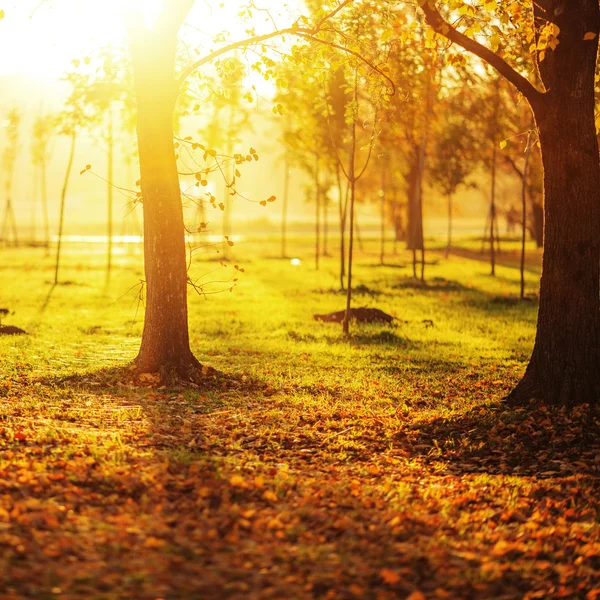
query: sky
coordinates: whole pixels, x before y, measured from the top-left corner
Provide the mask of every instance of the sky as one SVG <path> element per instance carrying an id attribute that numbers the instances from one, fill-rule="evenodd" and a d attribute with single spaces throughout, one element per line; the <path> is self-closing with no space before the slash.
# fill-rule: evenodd
<path id="1" fill-rule="evenodd" d="M 32 176 L 30 132 L 36 116 L 59 110 L 66 93 L 59 80 L 64 72 L 73 68 L 72 61 L 93 54 L 96 49 L 111 45 L 120 46 L 126 39 L 121 17 L 122 7 L 139 5 L 148 25 L 152 23 L 153 15 L 161 5 L 160 0 L 45 0 L 26 0 L 12 1 L 0 0 L 0 10 L 4 10 L 5 18 L 0 20 L 0 127 L 11 108 L 18 105 L 23 114 L 23 120 L 13 193 L 18 220 L 26 226 L 36 200 L 36 182 Z M 102 175 L 106 161 L 105 152 L 98 140 L 84 134 L 78 141 L 73 175 L 69 187 L 67 218 L 75 230 L 81 218 L 104 220 L 105 183 L 77 175 L 81 167 L 90 162 Z M 244 0 L 211 1 L 197 0 L 181 32 L 187 42 L 202 53 L 212 49 L 215 34 L 227 31 L 226 38 L 233 40 L 244 36 L 249 24 L 237 17 Z M 243 191 L 252 199 L 280 195 L 283 176 L 278 149 L 253 135 L 246 145 L 258 147 L 264 161 L 257 163 L 255 176 L 246 180 L 249 189 Z M 68 148 L 68 139 L 58 136 L 54 141 L 49 176 L 51 222 L 56 220 L 56 211 Z M 286 3 L 275 0 L 258 0 L 258 8 L 268 8 L 278 27 L 288 26 L 299 13 L 300 0 L 290 0 Z M 120 160 L 115 173 L 116 184 L 131 188 L 139 176 L 131 166 Z M 273 30 L 273 24 L 266 12 L 258 11 L 252 23 L 258 33 Z M 247 211 L 254 218 L 265 215 L 266 211 L 254 204 L 240 204 L 238 211 Z M 262 97 L 269 96 L 269 88 L 260 79 L 247 81 L 248 86 L 255 85 Z M 276 221 L 279 217 L 278 206 L 270 211 L 270 218 Z M 0 128 L 0 152 L 5 144 L 4 131 Z M 120 214 L 130 213 L 124 197 Z M 0 211 L 4 203 L 4 194 L 0 190 Z M 119 147 L 127 146 L 126 139 Z M 194 130 L 185 133 L 197 134 Z M 272 189 L 275 181 L 277 189 Z"/>
<path id="2" fill-rule="evenodd" d="M 124 7 L 133 7 L 137 5 L 147 24 L 151 24 L 154 16 L 162 4 L 161 0 L 46 0 L 22 0 L 9 2 L 0 0 L 0 9 L 5 11 L 6 16 L 0 23 L 0 75 L 20 73 L 31 77 L 58 78 L 70 65 L 71 60 L 106 45 L 121 45 L 126 37 L 120 14 Z M 206 0 L 196 0 L 183 31 L 186 38 L 192 39 L 203 49 L 210 49 L 213 35 L 226 30 L 232 39 L 240 38 L 249 24 L 237 17 L 244 0 L 228 0 L 224 2 L 210 2 Z M 301 0 L 289 0 L 285 2 L 274 0 L 260 0 L 256 3 L 259 8 L 269 10 L 278 27 L 288 26 L 299 13 Z M 255 12 L 252 24 L 258 32 L 272 30 L 273 25 L 266 12 Z"/>

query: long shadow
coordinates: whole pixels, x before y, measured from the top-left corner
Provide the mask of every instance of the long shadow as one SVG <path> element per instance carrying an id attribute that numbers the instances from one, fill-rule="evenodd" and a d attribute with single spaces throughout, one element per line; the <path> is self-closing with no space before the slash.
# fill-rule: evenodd
<path id="1" fill-rule="evenodd" d="M 453 248 L 452 253 L 458 256 L 484 263 L 489 263 L 489 251 L 482 253 L 477 250 L 471 250 L 463 248 Z M 505 252 L 496 253 L 496 264 L 504 267 L 516 269 L 520 269 L 520 255 L 509 254 Z M 541 271 L 541 267 L 537 260 L 526 259 L 525 271 L 529 273 L 539 275 Z"/>
<path id="2" fill-rule="evenodd" d="M 48 306 L 54 291 L 56 287 L 56 283 L 53 283 L 46 296 L 40 308 L 39 313 L 42 314 L 45 312 Z"/>
<path id="3" fill-rule="evenodd" d="M 563 477 L 578 474 L 590 476 L 600 481 L 600 464 L 597 459 L 600 454 L 600 418 L 598 412 L 587 407 L 581 409 L 549 408 L 538 405 L 517 409 L 500 404 L 476 409 L 460 416 L 417 422 L 395 434 L 395 443 L 411 455 L 423 459 L 426 464 L 443 463 L 448 473 L 460 475 L 483 473 L 499 475 L 527 476 L 540 478 Z"/>
<path id="4" fill-rule="evenodd" d="M 394 289 L 413 289 L 428 292 L 450 292 L 473 291 L 478 291 L 473 288 L 469 288 L 459 282 L 452 280 L 448 280 L 444 278 L 436 277 L 423 281 L 410 277 L 401 280 L 392 286 Z"/>
<path id="5" fill-rule="evenodd" d="M 225 399 L 222 408 L 205 400 L 223 393 L 223 382 L 216 376 L 202 388 L 150 386 L 147 397 L 139 401 L 151 429 L 134 440 L 136 448 L 113 465 L 110 456 L 95 458 L 90 444 L 80 444 L 73 455 L 62 457 L 60 442 L 16 440 L 38 460 L 46 453 L 56 453 L 46 464 L 49 470 L 25 477 L 25 468 L 8 466 L 3 475 L 3 494 L 25 510 L 8 521 L 0 585 L 8 581 L 16 597 L 47 598 L 49 588 L 69 597 L 178 598 L 406 598 L 419 589 L 416 597 L 521 599 L 527 590 L 543 590 L 537 597 L 552 597 L 556 586 L 587 591 L 591 585 L 595 528 L 594 513 L 581 520 L 582 506 L 597 508 L 600 425 L 597 413 L 590 409 L 568 410 L 536 408 L 513 410 L 497 404 L 467 414 L 397 426 L 392 438 L 386 438 L 376 420 L 362 434 L 367 450 L 351 461 L 329 453 L 330 437 L 312 447 L 320 459 L 306 465 L 291 449 L 300 434 L 292 428 L 290 437 L 270 405 L 255 414 L 249 394 L 255 383 L 241 380 L 235 399 Z M 47 385 L 86 391 L 101 403 L 108 389 L 122 390 L 131 383 L 131 369 L 114 368 L 69 377 L 40 379 Z M 463 485 L 466 479 L 489 474 L 529 476 L 529 488 L 509 501 L 491 496 L 482 480 L 474 490 Z M 375 462 L 383 452 L 420 461 L 426 469 L 403 470 L 395 463 Z M 313 429 L 322 425 L 322 416 L 305 411 Z M 574 474 L 587 476 L 575 482 L 557 479 Z M 273 445 L 262 448 L 252 436 L 262 437 Z M 544 528 L 537 528 L 533 514 L 542 514 Z M 556 478 L 556 485 L 539 485 L 542 478 Z M 584 562 L 573 569 L 573 556 L 583 556 Z M 219 418 L 233 407 L 237 414 L 225 420 Z M 134 424 L 123 422 L 119 427 L 125 435 Z M 241 452 L 247 460 L 236 463 Z"/>

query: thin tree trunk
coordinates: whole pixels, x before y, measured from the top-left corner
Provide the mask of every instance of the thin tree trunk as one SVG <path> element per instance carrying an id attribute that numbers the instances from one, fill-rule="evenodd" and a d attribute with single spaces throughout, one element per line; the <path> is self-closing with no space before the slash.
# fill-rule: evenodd
<path id="1" fill-rule="evenodd" d="M 287 217 L 289 197 L 289 163 L 287 153 L 286 154 L 284 164 L 284 183 L 282 207 L 281 228 L 281 254 L 282 258 L 286 258 L 286 246 L 287 238 L 286 240 L 287 228 Z"/>
<path id="2" fill-rule="evenodd" d="M 497 123 L 499 103 L 499 80 L 497 80 L 496 85 L 495 105 L 494 108 L 492 143 L 493 147 L 492 151 L 491 172 L 491 187 L 490 210 L 490 253 L 491 275 L 495 277 L 496 257 L 495 236 L 496 230 L 496 206 L 495 202 L 496 194 L 496 169 L 497 147 Z"/>
<path id="3" fill-rule="evenodd" d="M 345 236 L 346 220 L 348 197 L 348 193 L 344 194 L 344 198 L 342 201 L 342 188 L 339 163 L 336 171 L 339 200 L 339 212 L 340 234 L 340 289 L 345 290 L 345 285 L 344 281 L 346 273 L 345 272 Z M 349 188 L 347 187 L 347 192 Z"/>
<path id="4" fill-rule="evenodd" d="M 60 212 L 59 221 L 58 239 L 55 266 L 55 270 L 54 285 L 58 284 L 59 268 L 60 262 L 64 217 L 66 197 L 68 186 L 74 158 L 77 134 L 75 128 L 71 135 L 71 145 L 61 196 Z"/>
<path id="5" fill-rule="evenodd" d="M 224 209 L 222 217 L 223 221 L 223 235 L 225 239 L 223 245 L 223 258 L 229 261 L 231 253 L 228 242 L 232 235 L 232 201 L 231 190 L 228 186 L 227 176 L 227 172 L 224 173 Z M 228 143 L 227 153 L 230 157 L 233 153 L 232 137 L 234 122 L 234 111 L 232 106 L 230 108 L 228 131 Z M 231 166 L 231 170 L 232 182 L 236 167 L 234 162 Z"/>
<path id="6" fill-rule="evenodd" d="M 110 277 L 112 264 L 113 234 L 113 187 L 114 183 L 113 166 L 114 150 L 113 127 L 113 121 L 111 108 L 109 104 L 108 113 L 108 128 L 107 177 L 108 181 L 107 188 L 107 273 L 107 281 Z"/>
<path id="7" fill-rule="evenodd" d="M 321 214 L 320 206 L 321 192 L 319 178 L 319 172 L 318 155 L 315 155 L 314 175 L 315 197 L 316 208 L 315 233 L 315 269 L 319 271 L 320 247 L 320 212 Z"/>
<path id="8" fill-rule="evenodd" d="M 49 217 L 47 195 L 47 169 L 45 157 L 41 163 L 40 167 L 42 208 L 44 223 L 44 239 L 46 247 L 49 247 L 50 243 L 50 238 Z"/>
<path id="9" fill-rule="evenodd" d="M 384 265 L 385 251 L 385 212 L 386 190 L 386 165 L 384 164 L 382 171 L 382 177 L 380 197 L 380 265 Z"/>
<path id="10" fill-rule="evenodd" d="M 452 246 L 452 220 L 453 216 L 452 213 L 453 205 L 452 207 L 453 202 L 453 198 L 450 192 L 447 197 L 448 203 L 448 221 L 447 244 L 446 250 L 445 254 L 447 259 L 450 254 Z"/>
<path id="11" fill-rule="evenodd" d="M 328 248 L 328 196 L 326 192 L 322 194 L 323 216 L 323 233 L 322 256 L 324 257 L 329 257 Z"/>
<path id="12" fill-rule="evenodd" d="M 350 212 L 349 235 L 348 262 L 348 275 L 345 313 L 343 323 L 343 331 L 344 335 L 349 336 L 349 326 L 351 310 L 352 294 L 352 276 L 355 222 L 355 190 L 356 184 L 355 165 L 356 143 L 356 125 L 354 117 L 353 119 L 351 133 L 350 161 L 348 174 L 350 193 Z M 356 93 L 356 74 L 355 76 L 355 95 Z"/>
<path id="13" fill-rule="evenodd" d="M 520 273 L 520 297 L 522 301 L 525 296 L 525 262 L 526 240 L 526 210 L 527 188 L 527 179 L 529 159 L 531 150 L 531 141 L 532 131 L 530 131 L 527 138 L 527 144 L 523 171 L 522 188 L 522 231 L 521 250 Z"/>

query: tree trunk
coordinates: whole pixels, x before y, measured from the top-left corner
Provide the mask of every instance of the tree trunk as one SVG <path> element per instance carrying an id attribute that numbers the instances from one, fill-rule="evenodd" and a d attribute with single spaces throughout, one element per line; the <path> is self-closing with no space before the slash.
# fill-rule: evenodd
<path id="1" fill-rule="evenodd" d="M 284 164 L 284 183 L 283 196 L 282 209 L 281 232 L 281 257 L 286 259 L 286 244 L 287 240 L 286 236 L 287 232 L 287 217 L 289 197 L 289 186 L 290 174 L 289 172 L 290 168 L 287 153 L 286 154 Z"/>
<path id="2" fill-rule="evenodd" d="M 137 128 L 144 221 L 144 247 L 146 288 L 145 318 L 141 346 L 136 361 L 138 369 L 143 372 L 175 373 L 188 379 L 199 365 L 189 346 L 187 301 L 187 274 L 184 220 L 173 140 L 173 112 L 178 90 L 174 78 L 174 62 L 177 33 L 180 23 L 173 23 L 171 27 L 155 27 L 132 40 L 132 49 L 137 106 Z"/>
<path id="3" fill-rule="evenodd" d="M 447 240 L 447 244 L 445 254 L 446 258 L 448 258 L 450 254 L 452 245 L 452 236 L 453 200 L 452 193 L 447 194 L 448 210 L 448 221 Z"/>
<path id="4" fill-rule="evenodd" d="M 74 127 L 71 137 L 71 145 L 61 196 L 57 249 L 55 264 L 55 268 L 54 285 L 58 284 L 59 269 L 62 244 L 62 239 L 64 220 L 64 216 L 67 190 L 74 158 L 77 134 Z"/>
<path id="5" fill-rule="evenodd" d="M 599 292 L 600 268 L 600 169 L 598 146 L 594 121 L 594 80 L 598 38 L 584 40 L 584 34 L 590 30 L 597 34 L 600 15 L 597 0 L 584 0 L 576 10 L 559 12 L 560 42 L 547 64 L 540 63 L 540 72 L 549 91 L 534 109 L 539 132 L 544 170 L 545 210 L 545 235 L 537 331 L 533 352 L 524 377 L 508 399 L 514 403 L 536 397 L 548 403 L 597 403 L 600 398 L 600 309 Z"/>
<path id="6" fill-rule="evenodd" d="M 316 209 L 315 218 L 316 216 L 315 227 L 315 266 L 316 270 L 319 270 L 320 249 L 320 216 L 321 212 L 320 208 L 321 198 L 321 192 L 319 178 L 319 172 L 318 155 L 315 156 L 314 175 L 315 197 Z"/>
<path id="7" fill-rule="evenodd" d="M 46 161 L 44 157 L 41 163 L 40 168 L 40 174 L 41 182 L 40 180 L 41 191 L 42 207 L 44 223 L 44 242 L 46 247 L 48 248 L 50 244 L 49 216 L 48 213 L 47 190 L 47 174 Z"/>
<path id="8" fill-rule="evenodd" d="M 527 209 L 527 179 L 530 153 L 531 151 L 531 140 L 532 132 L 530 131 L 528 135 L 522 181 L 522 229 L 521 250 L 520 273 L 520 299 L 523 300 L 525 296 L 525 263 L 526 241 L 526 233 L 527 229 L 526 225 Z"/>
<path id="9" fill-rule="evenodd" d="M 345 272 L 345 238 L 346 220 L 348 200 L 348 194 L 349 186 L 347 186 L 346 192 L 342 200 L 342 188 L 339 163 L 336 170 L 339 201 L 339 212 L 340 234 L 340 288 L 343 292 L 345 285 L 344 281 L 346 273 Z"/>
<path id="10" fill-rule="evenodd" d="M 386 164 L 383 164 L 381 175 L 382 179 L 381 181 L 380 202 L 380 265 L 384 265 L 385 253 L 385 216 L 386 188 Z"/>
<path id="11" fill-rule="evenodd" d="M 112 108 L 109 103 L 108 112 L 108 136 L 107 159 L 107 177 L 108 181 L 107 188 L 107 273 L 107 280 L 110 278 L 112 263 L 113 231 L 113 188 L 114 182 L 113 167 L 114 149 L 113 126 Z"/>

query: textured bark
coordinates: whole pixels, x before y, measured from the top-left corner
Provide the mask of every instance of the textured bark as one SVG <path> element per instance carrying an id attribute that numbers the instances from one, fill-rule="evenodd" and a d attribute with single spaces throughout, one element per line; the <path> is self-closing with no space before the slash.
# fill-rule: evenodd
<path id="1" fill-rule="evenodd" d="M 548 90 L 542 102 L 535 106 L 536 121 L 539 129 L 544 170 L 545 210 L 544 249 L 536 340 L 531 359 L 523 379 L 509 397 L 509 401 L 520 402 L 535 397 L 549 403 L 597 403 L 600 398 L 600 307 L 599 294 L 600 268 L 600 166 L 594 119 L 594 79 L 598 39 L 584 40 L 586 32 L 599 32 L 600 16 L 597 0 L 583 0 L 577 3 L 577 10 L 565 10 L 564 1 L 541 1 L 536 10 L 538 20 L 551 19 L 560 27 L 560 42 L 556 50 L 540 63 L 540 73 Z"/>
<path id="2" fill-rule="evenodd" d="M 178 90 L 174 77 L 174 57 L 179 24 L 173 23 L 170 27 L 156 28 L 132 43 L 137 105 L 137 125 L 144 221 L 144 247 L 146 290 L 145 318 L 141 346 L 136 362 L 138 369 L 143 372 L 170 372 L 188 379 L 199 365 L 189 348 L 187 301 L 187 274 L 184 221 L 173 141 L 173 112 Z"/>

